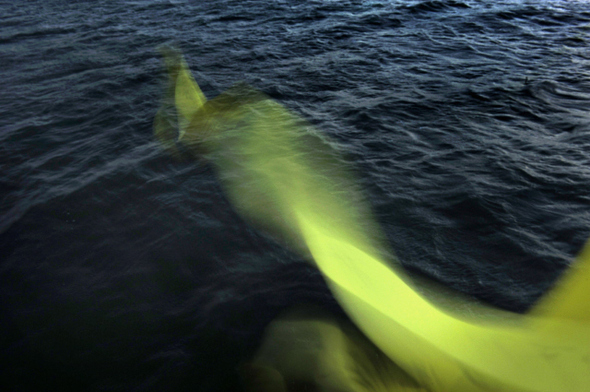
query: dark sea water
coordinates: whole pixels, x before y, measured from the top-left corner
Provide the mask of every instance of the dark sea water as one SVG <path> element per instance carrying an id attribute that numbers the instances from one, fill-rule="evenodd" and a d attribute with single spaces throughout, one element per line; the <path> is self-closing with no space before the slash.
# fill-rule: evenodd
<path id="1" fill-rule="evenodd" d="M 211 98 L 242 79 L 306 118 L 337 141 L 357 170 L 396 254 L 408 269 L 487 302 L 511 311 L 525 311 L 551 284 L 572 259 L 590 233 L 590 3 L 585 1 L 367 0 L 332 1 L 224 0 L 215 1 L 145 0 L 107 2 L 46 0 L 0 2 L 0 389 L 4 391 L 240 391 L 235 367 L 252 353 L 266 324 L 282 310 L 300 303 L 318 303 L 335 312 L 341 312 L 318 272 L 285 248 L 250 227 L 231 209 L 211 169 L 201 162 L 178 162 L 164 153 L 152 137 L 152 119 L 161 101 L 164 76 L 156 46 L 173 40 L 185 51 L 186 58 L 205 94 Z"/>

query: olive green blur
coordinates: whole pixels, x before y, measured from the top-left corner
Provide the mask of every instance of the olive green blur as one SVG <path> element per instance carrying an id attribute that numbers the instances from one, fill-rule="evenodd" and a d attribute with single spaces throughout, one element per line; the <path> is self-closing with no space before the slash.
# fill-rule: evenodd
<path id="1" fill-rule="evenodd" d="M 390 260 L 395 259 L 383 241 L 384 237 L 351 171 L 332 141 L 299 116 L 247 85 L 239 84 L 208 101 L 194 80 L 180 52 L 164 47 L 163 53 L 170 78 L 163 104 L 154 121 L 154 133 L 164 149 L 177 156 L 181 149 L 213 163 L 228 198 L 239 213 L 255 226 L 274 235 L 314 263 L 323 274 L 336 299 L 370 343 L 351 326 L 321 315 L 288 315 L 270 324 L 258 354 L 241 370 L 251 390 L 286 391 L 309 388 L 320 391 L 395 391 L 426 390 L 435 392 L 492 391 L 521 392 L 581 392 L 590 390 L 590 245 L 585 249 L 554 288 L 526 315 L 513 314 L 471 301 L 428 282 L 417 284 Z M 380 351 L 387 356 L 377 361 L 366 359 Z M 301 345 L 290 342 L 291 337 L 308 343 Z"/>

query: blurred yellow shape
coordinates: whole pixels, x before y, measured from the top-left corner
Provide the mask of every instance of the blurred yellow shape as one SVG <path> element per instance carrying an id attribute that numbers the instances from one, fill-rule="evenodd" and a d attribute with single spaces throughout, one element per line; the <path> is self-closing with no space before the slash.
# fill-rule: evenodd
<path id="1" fill-rule="evenodd" d="M 382 234 L 347 165 L 327 138 L 302 119 L 263 94 L 244 84 L 237 85 L 212 100 L 206 101 L 180 55 L 164 52 L 171 82 L 164 105 L 173 97 L 179 126 L 178 142 L 196 155 L 207 157 L 215 166 L 229 199 L 240 214 L 259 227 L 279 237 L 315 262 L 341 305 L 364 334 L 419 385 L 432 391 L 590 392 L 590 318 L 589 251 L 585 249 L 580 259 L 555 288 L 527 315 L 517 315 L 472 302 L 446 292 L 435 285 L 416 286 L 399 267 L 393 267 L 384 261 L 387 253 Z M 163 124 L 174 124 L 169 110 L 161 109 L 155 120 L 155 133 L 165 148 L 174 153 L 170 139 L 173 132 Z M 387 378 L 377 372 L 375 378 Z"/>
<path id="2" fill-rule="evenodd" d="M 554 288 L 547 293 L 530 312 L 530 314 L 542 318 L 550 318 L 574 321 L 586 324 L 590 324 L 590 241 L 588 241 L 577 258 L 577 259 L 563 275 Z"/>
<path id="3" fill-rule="evenodd" d="M 181 156 L 175 143 L 185 134 L 187 126 L 197 110 L 206 102 L 206 98 L 195 81 L 181 53 L 177 50 L 168 46 L 160 46 L 158 49 L 164 57 L 168 78 L 168 84 L 163 101 L 162 106 L 156 114 L 154 121 L 154 133 L 157 139 L 168 152 L 177 157 Z"/>
<path id="4" fill-rule="evenodd" d="M 241 366 L 240 372 L 248 392 L 303 391 L 333 391 L 344 392 L 363 391 L 386 392 L 390 391 L 425 392 L 426 390 L 379 350 L 349 322 L 328 315 L 323 309 L 308 307 L 299 307 L 277 318 L 267 328 L 262 345 L 250 362 Z"/>

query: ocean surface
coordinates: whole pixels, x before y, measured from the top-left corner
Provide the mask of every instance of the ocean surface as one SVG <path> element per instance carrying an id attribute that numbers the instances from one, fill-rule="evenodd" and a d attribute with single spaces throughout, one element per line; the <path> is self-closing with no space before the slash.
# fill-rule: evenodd
<path id="1" fill-rule="evenodd" d="M 395 254 L 407 269 L 501 308 L 523 313 L 554 282 L 590 234 L 590 1 L 369 0 L 251 0 L 183 1 L 179 0 L 87 1 L 0 1 L 0 391 L 241 391 L 235 368 L 254 351 L 266 324 L 289 306 L 306 303 L 319 304 L 333 312 L 341 312 L 318 272 L 288 249 L 244 222 L 229 205 L 211 168 L 202 162 L 178 161 L 165 154 L 153 137 L 152 120 L 161 102 L 165 79 L 157 45 L 173 42 L 181 48 L 203 91 L 210 99 L 238 81 L 246 81 L 310 121 L 335 141 L 355 168 Z"/>

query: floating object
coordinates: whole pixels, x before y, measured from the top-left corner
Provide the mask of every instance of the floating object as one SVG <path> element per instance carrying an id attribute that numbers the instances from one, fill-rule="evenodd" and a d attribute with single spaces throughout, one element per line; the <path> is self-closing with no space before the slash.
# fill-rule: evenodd
<path id="1" fill-rule="evenodd" d="M 527 314 L 521 315 L 503 311 L 455 296 L 450 296 L 432 284 L 420 289 L 402 269 L 386 261 L 391 255 L 383 241 L 383 236 L 345 161 L 328 139 L 300 117 L 247 84 L 239 84 L 210 100 L 206 100 L 179 52 L 169 48 L 163 51 L 169 74 L 169 84 L 162 108 L 156 116 L 154 124 L 155 135 L 165 149 L 176 155 L 180 146 L 196 156 L 204 156 L 213 163 L 227 195 L 235 209 L 251 223 L 286 242 L 318 267 L 336 298 L 351 319 L 365 335 L 421 388 L 435 392 L 491 391 L 530 392 L 590 392 L 590 245 L 588 245 L 554 288 Z M 303 332 L 333 330 L 334 336 L 347 335 L 346 329 L 334 329 L 316 320 L 305 319 L 308 325 L 300 324 Z M 387 367 L 375 367 L 375 378 L 387 379 Z M 347 380 L 346 368 L 332 369 L 332 374 Z M 372 390 L 368 387 L 350 386 L 351 391 Z M 282 378 L 273 375 L 276 388 Z M 326 349 L 335 349 L 336 345 L 327 345 Z"/>
<path id="2" fill-rule="evenodd" d="M 417 382 L 376 347 L 348 321 L 340 320 L 320 308 L 300 307 L 289 311 L 276 319 L 267 327 L 263 341 L 258 351 L 251 361 L 241 366 L 240 370 L 247 392 L 312 391 L 335 391 L 342 392 L 363 391 L 384 392 L 388 391 L 427 392 Z"/>

